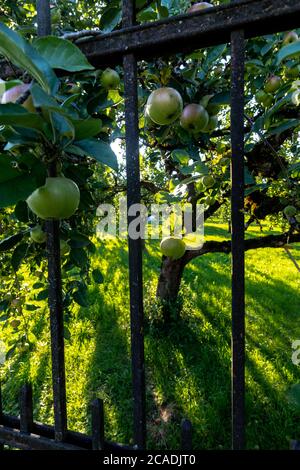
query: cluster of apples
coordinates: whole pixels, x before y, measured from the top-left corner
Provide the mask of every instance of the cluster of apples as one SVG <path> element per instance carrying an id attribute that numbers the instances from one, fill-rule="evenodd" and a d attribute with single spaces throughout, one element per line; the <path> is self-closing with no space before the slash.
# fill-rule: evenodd
<path id="1" fill-rule="evenodd" d="M 37 224 L 37 225 L 31 228 L 30 231 L 30 237 L 33 242 L 37 244 L 42 244 L 46 243 L 47 237 L 47 235 L 40 224 Z M 68 242 L 63 239 L 60 239 L 60 254 L 61 256 L 65 256 L 69 254 L 71 249 L 70 244 L 69 246 Z"/>
<path id="2" fill-rule="evenodd" d="M 273 104 L 274 94 L 280 87 L 282 84 L 282 80 L 280 76 L 274 75 L 270 75 L 266 81 L 263 89 L 258 91 L 255 96 L 257 102 L 263 106 L 263 107 L 268 108 Z M 283 47 L 299 40 L 298 33 L 291 31 L 286 33 L 282 41 Z M 285 72 L 286 77 L 291 78 L 297 78 L 299 75 L 299 69 L 298 65 L 291 67 L 286 67 Z"/>
<path id="3" fill-rule="evenodd" d="M 189 104 L 183 107 L 183 101 L 179 92 L 173 88 L 169 87 L 163 87 L 153 91 L 148 98 L 146 105 L 145 114 L 150 120 L 159 125 L 169 125 L 176 121 L 179 117 L 181 127 L 193 134 L 196 134 L 200 132 L 211 132 L 218 126 L 218 119 L 216 115 L 219 109 L 217 105 L 209 103 L 210 96 L 204 100 L 202 100 L 202 104 L 194 103 Z"/>

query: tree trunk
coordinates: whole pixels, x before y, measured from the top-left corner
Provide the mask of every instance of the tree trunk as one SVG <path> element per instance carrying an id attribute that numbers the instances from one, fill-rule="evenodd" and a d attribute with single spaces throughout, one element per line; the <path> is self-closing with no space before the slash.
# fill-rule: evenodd
<path id="1" fill-rule="evenodd" d="M 178 260 L 172 260 L 166 257 L 163 257 L 160 273 L 157 289 L 157 297 L 162 301 L 163 305 L 164 319 L 166 323 L 170 321 L 171 318 L 174 314 L 179 307 L 177 302 L 180 286 L 185 264 L 182 258 Z"/>

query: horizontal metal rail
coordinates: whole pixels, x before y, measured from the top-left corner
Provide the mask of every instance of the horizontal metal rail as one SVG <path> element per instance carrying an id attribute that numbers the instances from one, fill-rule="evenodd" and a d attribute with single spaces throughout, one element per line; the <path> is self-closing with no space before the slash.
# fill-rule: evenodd
<path id="1" fill-rule="evenodd" d="M 37 449 L 38 442 L 37 439 L 43 439 L 48 442 L 50 442 L 50 446 L 46 447 L 49 449 L 59 449 L 63 450 L 64 445 L 70 449 L 75 448 L 83 450 L 92 450 L 93 446 L 93 440 L 91 436 L 84 434 L 68 430 L 65 435 L 65 439 L 63 443 L 55 441 L 55 431 L 53 426 L 33 422 L 31 431 L 32 435 L 25 434 L 20 432 L 20 418 L 12 416 L 3 413 L 0 428 L 0 443 L 2 442 L 15 447 L 25 448 L 32 448 Z M 106 441 L 104 441 L 103 450 L 110 451 L 116 451 L 120 450 L 127 451 L 134 449 L 132 447 Z M 31 439 L 26 439 L 25 436 L 31 436 Z M 13 433 L 8 432 L 13 430 Z"/>
<path id="2" fill-rule="evenodd" d="M 241 0 L 240 2 L 212 8 L 191 14 L 186 14 L 172 17 L 162 21 L 147 23 L 137 26 L 129 27 L 107 34 L 100 35 L 94 38 L 87 39 L 78 45 L 91 63 L 95 66 L 101 66 L 111 64 L 122 64 L 122 59 L 125 54 L 132 53 L 139 59 L 148 59 L 181 52 L 186 52 L 223 43 L 230 42 L 230 35 L 232 31 L 240 29 L 244 30 L 245 38 L 255 37 L 287 30 L 298 27 L 300 14 L 300 2 L 296 0 Z"/>

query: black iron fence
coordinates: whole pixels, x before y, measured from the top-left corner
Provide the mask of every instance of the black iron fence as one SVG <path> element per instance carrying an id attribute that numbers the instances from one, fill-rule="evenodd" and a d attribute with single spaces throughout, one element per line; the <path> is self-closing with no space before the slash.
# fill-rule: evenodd
<path id="1" fill-rule="evenodd" d="M 125 97 L 127 183 L 128 206 L 140 202 L 139 137 L 138 123 L 137 70 L 137 60 L 192 50 L 230 42 L 232 77 L 231 91 L 232 195 L 232 448 L 236 450 L 245 448 L 245 299 L 244 250 L 244 47 L 245 39 L 299 27 L 300 0 L 234 0 L 229 4 L 186 15 L 181 15 L 162 21 L 135 26 L 135 0 L 123 0 L 123 22 L 121 30 L 82 41 L 80 47 L 91 63 L 97 67 L 114 64 L 123 64 L 124 72 Z M 69 431 L 67 423 L 63 325 L 63 314 L 58 221 L 49 221 L 47 225 L 48 268 L 54 414 L 54 427 L 38 423 L 33 420 L 32 389 L 27 383 L 22 389 L 20 395 L 20 417 L 8 416 L 2 412 L 0 389 L 0 443 L 19 448 L 65 450 L 87 449 L 104 450 L 130 449 L 105 440 L 103 402 L 98 399 L 91 404 L 92 422 L 92 436 Z M 135 448 L 146 448 L 145 366 L 144 359 L 142 254 L 141 239 L 129 240 L 129 267 L 131 326 L 131 353 L 132 358 L 134 437 Z M 38 24 L 38 35 L 51 34 L 50 0 L 37 0 Z M 182 424 L 182 449 L 189 450 L 192 445 L 192 430 L 190 421 L 184 420 Z M 49 167 L 49 176 L 56 176 L 56 167 Z M 293 441 L 292 448 L 299 448 L 299 443 Z"/>

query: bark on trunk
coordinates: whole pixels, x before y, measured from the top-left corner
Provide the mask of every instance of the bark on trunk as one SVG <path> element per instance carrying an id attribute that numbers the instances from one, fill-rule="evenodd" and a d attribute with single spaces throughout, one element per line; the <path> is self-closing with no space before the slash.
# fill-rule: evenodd
<path id="1" fill-rule="evenodd" d="M 166 257 L 163 257 L 159 279 L 157 289 L 157 297 L 161 300 L 163 304 L 164 318 L 165 322 L 169 322 L 172 314 L 176 308 L 176 304 L 177 300 L 184 268 L 185 263 L 182 258 L 178 260 L 172 260 Z"/>

